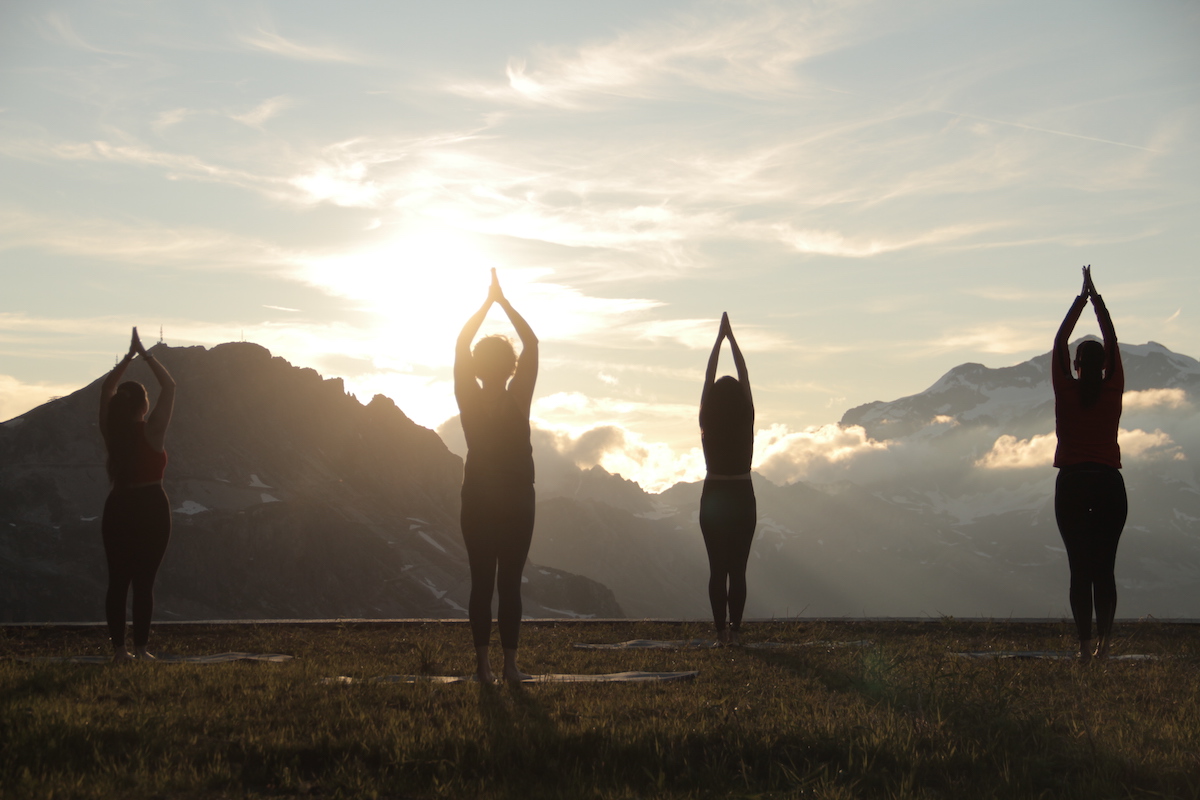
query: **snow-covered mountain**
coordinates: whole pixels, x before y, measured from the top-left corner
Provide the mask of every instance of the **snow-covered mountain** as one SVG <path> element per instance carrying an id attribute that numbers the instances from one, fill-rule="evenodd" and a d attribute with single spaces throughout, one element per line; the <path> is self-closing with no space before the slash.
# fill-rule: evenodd
<path id="1" fill-rule="evenodd" d="M 957 366 L 918 395 L 864 405 L 846 412 L 834 433 L 844 440 L 835 459 L 800 450 L 817 435 L 768 457 L 758 470 L 773 477 L 789 474 L 787 458 L 824 480 L 777 485 L 756 475 L 759 525 L 749 571 L 751 590 L 747 613 L 754 616 L 827 615 L 1068 616 L 1066 558 L 1054 519 L 1052 499 L 1056 472 L 1051 466 L 1055 440 L 1048 353 L 1016 366 L 993 369 L 975 363 Z M 1200 460 L 1200 362 L 1154 343 L 1121 347 L 1128 382 L 1121 438 L 1131 512 L 1118 556 L 1121 616 L 1200 617 L 1200 492 L 1194 467 Z M 606 583 L 633 617 L 663 607 L 680 616 L 706 617 L 706 564 L 697 518 L 700 484 L 680 484 L 651 499 L 654 508 L 630 503 L 607 512 L 561 507 L 539 519 L 533 554 Z M 611 504 L 580 491 L 557 504 Z M 641 553 L 642 557 L 617 559 L 605 553 Z"/>

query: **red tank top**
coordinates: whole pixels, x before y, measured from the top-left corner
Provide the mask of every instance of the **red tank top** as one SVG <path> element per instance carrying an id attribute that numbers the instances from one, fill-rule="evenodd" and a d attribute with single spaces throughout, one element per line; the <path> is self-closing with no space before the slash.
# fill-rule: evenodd
<path id="1" fill-rule="evenodd" d="M 1086 462 L 1093 462 L 1121 469 L 1120 450 L 1117 438 L 1123 402 L 1124 376 L 1119 350 L 1114 355 L 1110 374 L 1105 375 L 1097 402 L 1087 409 L 1082 406 L 1081 383 L 1055 363 L 1052 367 L 1052 381 L 1055 397 L 1056 429 L 1058 442 L 1053 465 L 1058 468 Z"/>
<path id="2" fill-rule="evenodd" d="M 168 458 L 165 449 L 161 451 L 154 450 L 146 439 L 145 432 L 145 422 L 140 422 L 137 427 L 136 434 L 137 445 L 135 450 L 133 468 L 129 484 L 145 484 L 163 481 Z"/>

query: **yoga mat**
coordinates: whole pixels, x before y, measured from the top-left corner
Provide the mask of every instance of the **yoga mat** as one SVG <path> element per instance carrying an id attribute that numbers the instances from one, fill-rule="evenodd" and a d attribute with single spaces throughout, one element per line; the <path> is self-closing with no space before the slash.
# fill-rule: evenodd
<path id="1" fill-rule="evenodd" d="M 228 663 L 236 661 L 254 661 L 280 663 L 292 660 L 292 655 L 276 654 L 263 654 L 232 652 L 192 656 L 182 656 L 167 654 L 155 654 L 154 661 L 134 661 L 129 663 L 142 664 L 164 663 L 168 664 L 179 663 L 206 664 Z M 105 664 L 113 663 L 112 655 L 78 655 L 76 656 L 41 657 L 20 657 L 15 659 L 31 663 L 60 663 Z"/>
<path id="2" fill-rule="evenodd" d="M 647 650 L 709 649 L 728 646 L 714 640 L 693 639 L 689 640 L 646 640 L 642 639 L 616 643 L 573 643 L 574 649 L 593 650 Z M 761 649 L 765 650 L 813 647 L 864 647 L 874 644 L 869 640 L 840 642 L 822 641 L 792 643 L 770 642 L 753 642 L 731 646 L 751 649 Z"/>
<path id="3" fill-rule="evenodd" d="M 973 652 L 961 652 L 951 654 L 959 657 L 981 659 L 989 658 L 994 659 L 1030 659 L 1053 660 L 1077 660 L 1077 653 L 1062 651 L 977 651 Z M 1110 655 L 1102 659 L 1092 659 L 1096 663 L 1102 663 L 1106 661 L 1125 661 L 1158 660 L 1163 656 L 1151 654 L 1125 654 L 1123 655 Z"/>
<path id="4" fill-rule="evenodd" d="M 521 684 L 548 683 L 642 683 L 692 680 L 698 676 L 698 671 L 680 672 L 627 672 L 607 674 L 545 674 L 532 676 Z M 323 679 L 322 683 L 329 684 L 381 683 L 404 683 L 408 684 L 425 683 L 446 684 L 477 683 L 474 676 L 389 675 L 366 679 L 360 679 L 343 676 Z"/>

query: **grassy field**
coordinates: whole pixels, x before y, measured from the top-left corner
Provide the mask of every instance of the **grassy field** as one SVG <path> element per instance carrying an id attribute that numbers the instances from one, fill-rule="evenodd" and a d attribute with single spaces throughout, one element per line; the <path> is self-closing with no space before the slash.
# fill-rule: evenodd
<path id="1" fill-rule="evenodd" d="M 952 653 L 970 650 L 1067 650 L 1073 642 L 1069 625 L 943 620 L 935 622 L 780 622 L 748 626 L 746 641 L 802 642 L 871 640 L 870 646 L 817 646 L 785 650 L 579 651 L 571 643 L 707 637 L 707 626 L 641 622 L 607 624 L 527 623 L 523 629 L 523 667 L 536 674 L 700 670 L 693 682 L 649 684 L 552 684 L 516 687 L 381 683 L 325 684 L 324 677 L 466 673 L 471 669 L 468 629 L 458 624 L 410 624 L 159 626 L 152 645 L 175 654 L 245 651 L 293 654 L 291 663 L 79 665 L 21 662 L 18 657 L 107 652 L 99 629 L 0 627 L 0 798 L 24 797 L 515 797 L 1089 798 L 1200 797 L 1200 626 L 1144 623 L 1118 625 L 1116 653 L 1158 653 L 1160 660 L 1097 664 L 1082 671 L 1071 662 L 959 658 Z"/>

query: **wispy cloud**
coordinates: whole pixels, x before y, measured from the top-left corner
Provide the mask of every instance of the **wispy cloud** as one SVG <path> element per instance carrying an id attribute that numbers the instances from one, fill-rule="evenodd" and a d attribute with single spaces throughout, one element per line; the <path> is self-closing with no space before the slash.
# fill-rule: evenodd
<path id="1" fill-rule="evenodd" d="M 1019 122 L 1007 121 L 954 111 L 942 111 L 942 113 L 966 119 L 973 119 L 994 124 L 1058 136 L 1111 145 L 1154 153 L 1159 152 L 1156 148 L 1118 141 L 1066 131 L 1052 129 L 1026 124 Z"/>
<path id="2" fill-rule="evenodd" d="M 974 326 L 964 330 L 951 332 L 925 345 L 929 352 L 943 352 L 963 350 L 1001 355 L 1008 355 L 1032 351 L 1049 350 L 1052 336 L 1046 332 L 1054 330 L 1054 326 L 1042 323 L 1019 326 L 1008 323 L 994 323 Z"/>
<path id="3" fill-rule="evenodd" d="M 831 50 L 860 34 L 850 22 L 855 4 L 834 7 L 808 4 L 712 4 L 647 23 L 605 41 L 590 43 L 575 50 L 543 48 L 526 58 L 511 58 L 505 70 L 506 86 L 457 85 L 454 90 L 490 98 L 572 109 L 607 105 L 612 97 L 644 99 L 673 94 L 681 85 L 718 93 L 765 97 L 791 92 L 806 86 L 795 70 L 800 63 Z"/>
<path id="4" fill-rule="evenodd" d="M 295 100 L 287 95 L 280 95 L 267 99 L 249 111 L 239 114 L 232 114 L 230 118 L 257 129 L 270 119 L 295 104 Z"/>
<path id="5" fill-rule="evenodd" d="M 282 271 L 295 260 L 294 254 L 268 242 L 237 235 L 226 231 L 195 227 L 171 228 L 152 224 L 136 225 L 98 218 L 51 217 L 0 207 L 0 250 L 22 247 L 138 264 L 154 265 L 169 262 L 211 268 L 241 268 L 255 266 Z"/>
<path id="6" fill-rule="evenodd" d="M 365 63 L 366 59 L 357 54 L 336 46 L 308 44 L 287 38 L 275 31 L 261 26 L 254 31 L 238 35 L 238 41 L 251 48 L 285 58 L 304 61 L 343 63 Z"/>
<path id="7" fill-rule="evenodd" d="M 167 179 L 185 179 L 223 183 L 263 193 L 281 199 L 292 195 L 285 179 L 210 163 L 196 155 L 171 153 L 138 143 L 118 144 L 103 140 L 86 141 L 54 141 L 26 139 L 0 139 L 0 153 L 16 158 L 28 160 L 55 160 L 81 162 L 110 162 L 161 169 Z"/>
<path id="8" fill-rule="evenodd" d="M 50 39 L 75 49 L 96 54 L 109 55 L 130 56 L 130 53 L 98 46 L 87 40 L 77 32 L 68 14 L 60 10 L 46 12 L 41 18 L 41 31 Z"/>

